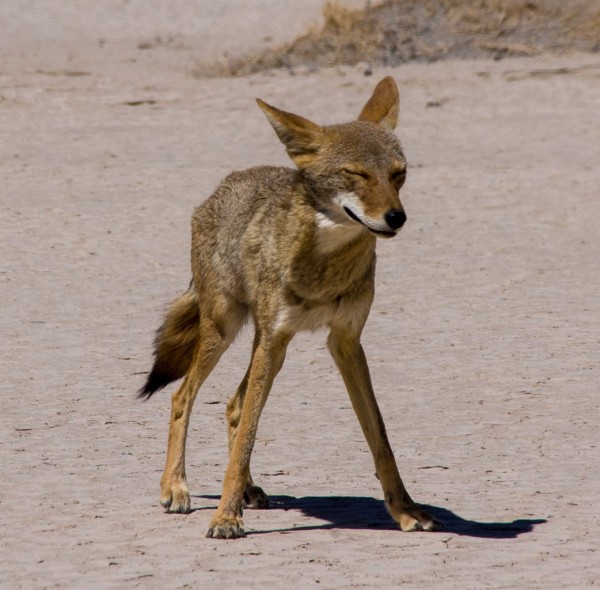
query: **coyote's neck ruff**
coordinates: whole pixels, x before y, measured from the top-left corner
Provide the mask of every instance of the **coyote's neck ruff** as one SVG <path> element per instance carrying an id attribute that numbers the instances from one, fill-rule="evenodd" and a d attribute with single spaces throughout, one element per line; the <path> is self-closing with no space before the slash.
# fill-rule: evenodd
<path id="1" fill-rule="evenodd" d="M 406 160 L 394 131 L 400 107 L 396 83 L 389 77 L 381 81 L 355 122 L 325 127 L 257 100 L 298 169 L 259 167 L 230 174 L 192 216 L 192 283 L 189 290 L 174 302 L 157 335 L 154 366 L 140 395 L 146 397 L 180 377 L 186 377 L 173 398 L 166 465 L 161 484 L 161 502 L 169 512 L 189 512 L 190 502 L 185 473 L 185 444 L 190 412 L 199 388 L 248 317 L 252 317 L 256 329 L 250 365 L 235 395 L 228 404 L 230 463 L 225 476 L 222 498 L 207 535 L 224 539 L 244 535 L 241 517 L 243 504 L 259 507 L 267 505 L 268 498 L 250 476 L 250 458 L 260 415 L 273 381 L 282 364 L 289 341 L 297 331 L 329 328 L 328 347 L 341 373 L 373 456 L 388 510 L 403 530 L 433 529 L 436 523 L 411 500 L 400 478 L 374 395 L 360 337 L 373 299 L 376 237 L 393 237 L 407 220 L 398 196 L 406 175 Z"/>

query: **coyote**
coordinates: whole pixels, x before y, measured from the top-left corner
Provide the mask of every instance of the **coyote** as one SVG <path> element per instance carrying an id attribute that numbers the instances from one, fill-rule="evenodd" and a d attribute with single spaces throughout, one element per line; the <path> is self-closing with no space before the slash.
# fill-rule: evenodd
<path id="1" fill-rule="evenodd" d="M 376 237 L 393 238 L 407 220 L 398 195 L 406 176 L 406 160 L 394 131 L 399 111 L 399 95 L 395 81 L 388 76 L 380 81 L 355 122 L 322 127 L 304 118 L 256 100 L 298 169 L 263 166 L 231 173 L 192 216 L 192 281 L 188 290 L 172 304 L 155 338 L 154 366 L 139 394 L 143 399 L 183 376 L 182 384 L 173 396 L 165 468 L 161 481 L 161 503 L 168 512 L 187 513 L 191 508 L 185 468 L 185 447 L 190 414 L 198 390 L 250 315 L 254 323 L 255 333 L 249 368 L 226 408 L 230 460 L 225 474 L 220 504 L 208 528 L 207 537 L 228 539 L 245 536 L 242 519 L 243 507 L 268 507 L 268 495 L 252 481 L 250 461 L 260 416 L 274 379 L 283 364 L 286 348 L 297 331 L 328 327 L 327 345 L 342 376 L 374 460 L 377 477 L 381 483 L 387 509 L 403 531 L 434 530 L 439 525 L 412 501 L 400 477 L 374 394 L 360 337 L 373 300 Z"/>

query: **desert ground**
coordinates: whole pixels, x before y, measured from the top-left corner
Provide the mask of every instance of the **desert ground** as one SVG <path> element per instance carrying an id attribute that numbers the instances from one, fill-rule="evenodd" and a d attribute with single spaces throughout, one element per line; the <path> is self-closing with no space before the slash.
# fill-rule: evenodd
<path id="1" fill-rule="evenodd" d="M 600 304 L 600 53 L 541 53 L 528 57 L 404 64 L 393 67 L 342 66 L 297 72 L 267 71 L 244 77 L 207 78 L 193 74 L 197 61 L 291 38 L 319 19 L 322 2 L 263 1 L 161 3 L 157 1 L 52 3 L 38 0 L 26 12 L 16 0 L 0 5 L 4 32 L 0 39 L 0 347 L 2 412 L 0 435 L 0 587 L 8 589 L 233 588 L 347 588 L 524 589 L 583 588 L 600 584 L 599 462 Z M 188 287 L 191 212 L 229 171 L 265 163 L 289 165 L 284 150 L 254 100 L 255 96 L 324 124 L 355 118 L 378 80 L 386 74 L 397 79 L 402 101 L 399 133 L 409 162 L 408 182 L 402 194 L 409 221 L 397 238 L 379 243 L 375 301 L 363 339 L 376 391 L 403 479 L 413 496 L 445 524 L 442 532 L 401 533 L 386 514 L 370 456 L 340 379 L 326 350 L 324 333 L 300 334 L 293 342 L 262 417 L 253 458 L 254 479 L 271 495 L 271 509 L 243 514 L 248 537 L 234 542 L 203 537 L 218 499 L 227 460 L 225 404 L 244 374 L 249 357 L 250 329 L 229 350 L 198 396 L 188 439 L 187 468 L 193 511 L 188 515 L 167 515 L 158 504 L 172 386 L 145 403 L 135 398 L 151 363 L 152 339 L 168 303 Z"/>

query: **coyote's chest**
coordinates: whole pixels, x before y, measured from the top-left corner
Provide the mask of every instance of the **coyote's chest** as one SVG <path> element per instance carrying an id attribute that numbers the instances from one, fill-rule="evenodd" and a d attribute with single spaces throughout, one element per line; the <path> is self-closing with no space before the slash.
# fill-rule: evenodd
<path id="1" fill-rule="evenodd" d="M 290 267 L 282 286 L 284 294 L 282 304 L 278 311 L 276 323 L 277 327 L 297 331 L 314 331 L 334 323 L 351 322 L 364 320 L 371 303 L 375 265 L 375 256 L 371 244 L 370 235 L 365 242 L 359 239 L 325 255 L 318 251 L 319 242 L 313 251 L 297 257 Z"/>
<path id="2" fill-rule="evenodd" d="M 282 266 L 284 270 L 282 274 L 284 288 L 311 307 L 316 307 L 317 303 L 324 309 L 314 314 L 319 317 L 331 309 L 335 310 L 337 303 L 349 294 L 361 291 L 373 280 L 375 265 L 375 238 L 366 232 L 360 226 L 356 227 L 341 226 L 337 224 L 320 222 L 310 238 L 296 242 L 298 249 L 292 249 L 291 254 Z"/>

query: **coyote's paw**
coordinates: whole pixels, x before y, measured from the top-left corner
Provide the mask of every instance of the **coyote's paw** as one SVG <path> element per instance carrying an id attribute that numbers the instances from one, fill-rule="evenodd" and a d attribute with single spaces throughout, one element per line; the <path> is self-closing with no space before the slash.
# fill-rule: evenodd
<path id="1" fill-rule="evenodd" d="M 211 538 L 226 539 L 233 539 L 243 537 L 245 536 L 242 519 L 237 517 L 225 516 L 222 516 L 213 518 L 205 537 Z"/>
<path id="2" fill-rule="evenodd" d="M 441 524 L 421 509 L 416 504 L 399 510 L 390 510 L 392 516 L 400 526 L 401 530 L 406 532 L 417 531 L 436 531 L 442 529 Z"/>
<path id="3" fill-rule="evenodd" d="M 178 482 L 174 483 L 161 485 L 161 498 L 160 503 L 168 513 L 183 513 L 185 514 L 190 512 L 190 497 L 186 482 Z"/>
<path id="4" fill-rule="evenodd" d="M 264 509 L 269 507 L 269 498 L 261 487 L 247 483 L 243 495 L 243 504 L 244 508 L 255 509 Z"/>

